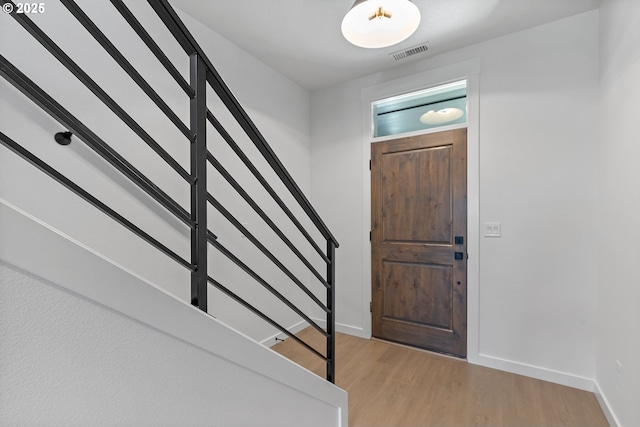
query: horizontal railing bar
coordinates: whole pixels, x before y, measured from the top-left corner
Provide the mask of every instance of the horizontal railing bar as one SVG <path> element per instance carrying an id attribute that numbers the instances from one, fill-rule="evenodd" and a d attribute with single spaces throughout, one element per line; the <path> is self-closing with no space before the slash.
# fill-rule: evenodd
<path id="1" fill-rule="evenodd" d="M 216 199 L 205 191 L 198 198 L 205 213 L 199 221 L 101 138 L 0 54 L 0 75 L 63 126 L 110 165 L 192 230 L 202 227 L 206 233 L 204 244 L 204 259 L 189 262 L 12 139 L 0 130 L 0 143 L 14 153 L 164 254 L 191 271 L 196 272 L 206 267 L 206 250 L 207 242 L 266 289 L 327 339 L 326 356 L 215 280 L 202 271 L 201 276 L 205 292 L 207 281 L 228 296 L 306 348 L 327 363 L 327 380 L 334 382 L 335 323 L 334 308 L 335 291 L 334 280 L 335 271 L 334 252 L 338 243 L 311 204 L 185 26 L 166 0 L 147 0 L 185 51 L 194 58 L 199 57 L 199 74 L 198 85 L 191 86 L 127 7 L 122 0 L 110 0 L 115 8 L 189 97 L 193 108 L 197 91 L 206 89 L 205 79 L 290 193 L 326 241 L 328 250 L 326 254 L 223 127 L 203 103 L 197 107 L 201 119 L 207 118 L 328 266 L 326 280 L 229 173 L 210 153 L 198 157 L 203 162 L 209 161 L 327 289 L 327 305 L 319 300 L 307 287 Z M 216 236 L 206 228 L 206 207 L 207 200 L 240 231 L 292 281 L 328 314 L 326 331 L 300 309 L 218 241 Z M 72 74 L 157 154 L 195 189 L 200 179 L 198 174 L 191 175 L 112 98 L 38 27 L 23 14 L 12 13 L 13 17 Z M 192 144 L 205 133 L 206 122 L 201 120 L 196 134 L 192 113 L 191 129 L 186 125 L 74 0 L 60 0 L 67 9 L 124 71 Z M 0 4 L 15 4 L 7 0 L 0 0 Z"/>
<path id="2" fill-rule="evenodd" d="M 44 47 L 57 59 L 112 111 L 170 166 L 189 183 L 194 183 L 191 175 L 165 150 L 119 105 L 87 74 L 50 38 L 24 14 L 16 14 L 12 15 L 18 22 L 22 26 Z"/>
<path id="3" fill-rule="evenodd" d="M 249 159 L 247 155 L 243 152 L 231 136 L 213 114 L 210 110 L 207 110 L 207 117 L 209 121 L 236 154 L 268 193 L 304 236 L 326 263 L 330 261 L 321 249 L 295 216 Z"/>
<path id="4" fill-rule="evenodd" d="M 186 268 L 193 271 L 195 267 L 164 245 L 92 195 L 20 145 L 2 132 L 0 130 L 0 141 L 9 149 L 58 182 L 83 199 L 119 223 L 145 241 Z"/>
<path id="5" fill-rule="evenodd" d="M 315 349 L 282 326 L 270 318 L 227 288 L 209 276 L 208 281 L 215 287 L 234 300 L 252 312 L 259 317 L 302 345 L 314 354 L 326 362 L 327 358 Z"/>
<path id="6" fill-rule="evenodd" d="M 214 167 L 237 192 L 270 227 L 278 236 L 290 249 L 307 267 L 325 287 L 329 287 L 329 285 L 324 278 L 310 263 L 295 246 L 248 194 L 242 187 L 220 163 L 208 152 L 207 157 L 209 161 Z"/>
<path id="7" fill-rule="evenodd" d="M 85 28 L 93 37 L 147 95 L 187 138 L 190 142 L 194 137 L 190 130 L 184 123 L 162 99 L 121 53 L 92 21 L 73 0 L 60 0 L 69 11 Z"/>
<path id="8" fill-rule="evenodd" d="M 208 194 L 208 201 L 251 242 L 284 273 L 304 292 L 311 298 L 326 312 L 328 312 L 327 308 L 295 275 L 285 266 L 245 227 L 217 200 L 210 194 Z"/>
<path id="9" fill-rule="evenodd" d="M 67 110 L 9 62 L 4 56 L 0 55 L 0 74 L 9 82 L 31 100 L 75 135 L 89 147 L 120 172 L 190 228 L 195 227 L 187 211 L 114 150 Z"/>
<path id="10" fill-rule="evenodd" d="M 229 88 L 224 82 L 206 55 L 204 51 L 195 40 L 184 24 L 166 0 L 147 0 L 188 55 L 197 52 L 203 59 L 208 69 L 207 80 L 231 113 L 261 153 L 314 224 L 325 238 L 334 242 L 335 246 L 340 246 L 328 228 L 277 157 L 255 125 L 242 107 Z"/>
<path id="11" fill-rule="evenodd" d="M 147 46 L 167 71 L 190 98 L 195 97 L 195 92 L 173 64 L 133 14 L 121 0 L 111 0 L 111 2 L 118 11 Z"/>
<path id="12" fill-rule="evenodd" d="M 227 108 L 254 144 L 294 198 L 298 203 L 320 232 L 327 240 L 331 240 L 338 246 L 337 241 L 291 176 L 260 132 L 215 69 L 209 68 L 207 75 L 207 80 Z"/>
<path id="13" fill-rule="evenodd" d="M 286 298 L 278 291 L 266 282 L 263 278 L 238 258 L 219 242 L 215 239 L 209 238 L 209 243 L 221 252 L 225 256 L 250 276 L 293 311 L 326 337 L 328 336 L 326 332 L 310 318 L 290 301 Z M 320 305 L 321 308 L 327 308 L 314 296 L 312 296 L 315 302 Z"/>

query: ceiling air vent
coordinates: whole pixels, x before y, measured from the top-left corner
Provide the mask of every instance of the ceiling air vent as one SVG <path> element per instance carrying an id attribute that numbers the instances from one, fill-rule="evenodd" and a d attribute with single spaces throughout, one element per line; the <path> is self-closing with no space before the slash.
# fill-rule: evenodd
<path id="1" fill-rule="evenodd" d="M 409 57 L 429 51 L 429 46 L 428 42 L 416 46 L 412 47 L 404 50 L 395 52 L 390 54 L 393 58 L 396 61 L 408 58 Z"/>

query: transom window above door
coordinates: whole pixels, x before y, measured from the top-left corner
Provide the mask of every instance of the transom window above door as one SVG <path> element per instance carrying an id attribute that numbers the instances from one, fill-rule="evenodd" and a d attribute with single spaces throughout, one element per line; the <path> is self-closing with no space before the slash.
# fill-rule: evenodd
<path id="1" fill-rule="evenodd" d="M 372 102 L 373 128 L 373 137 L 376 138 L 415 132 L 440 127 L 467 123 L 467 81 L 463 80 L 411 93 Z"/>

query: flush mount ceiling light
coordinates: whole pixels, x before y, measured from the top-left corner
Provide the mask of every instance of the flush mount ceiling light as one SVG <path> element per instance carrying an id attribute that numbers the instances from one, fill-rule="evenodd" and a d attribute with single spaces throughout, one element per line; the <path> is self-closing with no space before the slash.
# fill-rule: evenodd
<path id="1" fill-rule="evenodd" d="M 421 17 L 418 7 L 409 0 L 356 0 L 351 8 L 342 21 L 342 33 L 349 42 L 357 46 L 365 48 L 381 48 L 391 46 L 403 41 L 413 34 L 419 25 Z"/>
<path id="2" fill-rule="evenodd" d="M 461 117 L 464 113 L 461 109 L 455 108 L 445 108 L 437 111 L 431 110 L 424 114 L 420 117 L 420 121 L 425 124 L 432 125 L 436 125 L 450 122 L 455 120 Z"/>

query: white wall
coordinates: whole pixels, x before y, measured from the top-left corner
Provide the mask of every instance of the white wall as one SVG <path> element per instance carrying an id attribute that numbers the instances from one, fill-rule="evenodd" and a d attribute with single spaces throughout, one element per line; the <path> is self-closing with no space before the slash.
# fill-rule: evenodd
<path id="1" fill-rule="evenodd" d="M 190 286 L 188 272 L 68 191 L 4 148 L 0 146 L 0 197 L 157 284 L 182 300 L 189 301 Z M 69 147 L 60 147 L 53 140 L 54 134 L 65 129 L 28 100 L 4 80 L 0 79 L 0 128 L 9 136 L 48 162 L 183 257 L 189 259 L 188 229 L 142 192 L 129 183 L 76 138 Z M 193 19 L 182 15 L 212 61 L 303 191 L 309 192 L 310 147 L 309 93 Z M 131 131 L 125 126 L 7 14 L 0 14 L 0 53 L 8 59 L 185 207 L 189 207 L 189 186 L 167 166 Z M 44 14 L 28 16 L 42 28 L 150 133 L 185 169 L 189 169 L 189 143 L 120 68 L 81 27 L 60 3 L 47 3 Z M 189 121 L 187 97 L 108 2 L 100 0 L 78 2 L 187 125 Z M 287 328 L 301 320 L 272 296 L 254 285 L 253 281 L 214 251 L 210 250 L 211 275 L 257 305 Z M 296 303 L 310 309 L 309 300 L 211 208 L 209 212 L 211 229 L 225 245 L 238 252 L 244 260 L 258 260 L 258 273 L 290 294 Z M 272 337 L 277 331 L 210 290 L 210 312 L 260 341 Z M 188 81 L 188 58 L 162 25 L 146 2 L 127 2 Z M 239 181 L 277 223 L 285 217 L 227 150 L 209 125 L 209 149 L 237 174 Z M 221 199 L 250 231 L 269 242 L 277 240 L 252 211 L 211 171 L 208 181 L 210 192 Z M 287 193 L 247 139 L 232 133 L 278 192 Z M 307 270 L 278 242 L 267 245 L 293 272 L 307 279 Z M 234 126 L 220 109 L 213 92 L 209 91 L 209 106 L 234 133 Z M 284 232 L 307 254 L 308 248 L 292 226 L 283 225 Z"/>
<path id="2" fill-rule="evenodd" d="M 0 262 L 2 330 L 0 406 L 0 421 L 5 425 L 125 425 L 298 426 L 324 426 L 338 419 L 335 408 L 226 360 L 62 290 L 29 274 Z"/>
<path id="3" fill-rule="evenodd" d="M 0 202 L 0 328 L 0 424 L 38 426 L 61 425 L 99 425 L 346 426 L 348 417 L 346 393 L 323 379 L 228 327 L 196 308 L 179 301 L 161 289 L 126 270 L 16 208 Z M 28 266 L 35 274 L 23 270 Z"/>
<path id="4" fill-rule="evenodd" d="M 481 239 L 479 289 L 479 325 L 468 325 L 478 331 L 479 347 L 468 351 L 477 353 L 479 363 L 590 389 L 595 374 L 596 250 L 596 142 L 598 63 L 598 12 L 594 11 L 510 35 L 317 91 L 312 94 L 312 198 L 341 243 L 338 265 L 338 321 L 346 331 L 367 331 L 366 298 L 370 284 L 364 279 L 369 255 L 361 243 L 368 239 L 369 228 L 363 222 L 369 208 L 364 203 L 363 169 L 367 163 L 363 153 L 362 91 L 400 78 L 411 79 L 411 75 L 446 75 L 446 67 L 477 58 L 481 64 L 479 79 L 480 221 L 502 221 L 502 239 Z M 421 88 L 425 81 L 416 79 L 415 88 Z"/>
<path id="5" fill-rule="evenodd" d="M 637 131 L 637 105 L 640 94 L 640 52 L 637 47 L 640 36 L 640 3 L 628 0 L 606 1 L 602 3 L 600 15 L 600 68 L 601 100 L 600 119 L 601 125 L 598 168 L 600 176 L 599 191 L 599 242 L 597 380 L 601 390 L 620 426 L 633 426 L 640 425 L 640 273 L 640 250 L 638 246 L 640 235 L 637 219 L 640 215 L 640 191 L 637 184 L 640 179 L 637 163 L 640 153 Z M 618 377 L 617 360 L 623 365 Z"/>

